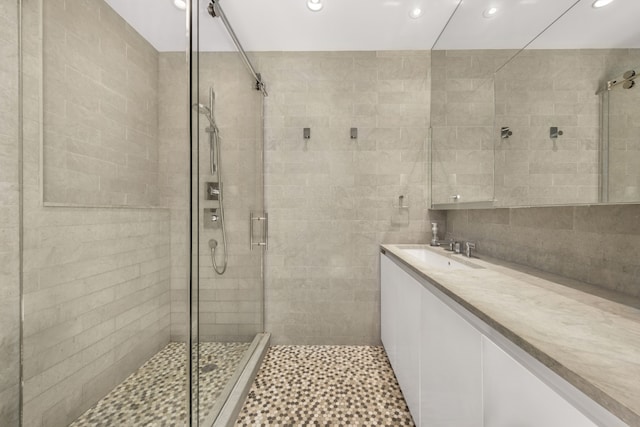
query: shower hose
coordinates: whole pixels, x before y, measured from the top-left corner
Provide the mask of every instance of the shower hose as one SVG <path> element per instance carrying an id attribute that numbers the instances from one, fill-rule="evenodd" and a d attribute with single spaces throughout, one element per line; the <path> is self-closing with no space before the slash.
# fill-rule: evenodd
<path id="1" fill-rule="evenodd" d="M 228 262 L 228 256 L 226 230 L 223 203 L 223 188 L 221 180 L 221 169 L 220 148 L 218 132 L 218 128 L 214 128 L 210 135 L 211 135 L 210 157 L 211 172 L 213 176 L 214 174 L 219 185 L 219 209 L 222 234 L 224 256 L 223 261 L 223 265 L 219 267 L 216 261 L 216 251 L 218 247 L 217 242 L 212 245 L 210 243 L 210 255 L 214 271 L 219 275 L 225 274 Z M 214 149 L 217 162 L 217 167 L 215 167 L 213 156 Z"/>

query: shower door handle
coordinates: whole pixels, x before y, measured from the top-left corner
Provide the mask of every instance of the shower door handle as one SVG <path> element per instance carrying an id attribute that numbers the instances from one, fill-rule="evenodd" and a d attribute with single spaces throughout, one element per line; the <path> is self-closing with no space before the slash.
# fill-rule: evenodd
<path id="1" fill-rule="evenodd" d="M 257 215 L 253 212 L 250 212 L 250 231 L 249 229 L 250 237 L 250 250 L 253 250 L 253 246 L 263 246 L 267 251 L 268 247 L 268 213 L 266 212 L 262 215 Z M 262 222 L 262 241 L 256 242 L 254 240 L 254 221 Z"/>

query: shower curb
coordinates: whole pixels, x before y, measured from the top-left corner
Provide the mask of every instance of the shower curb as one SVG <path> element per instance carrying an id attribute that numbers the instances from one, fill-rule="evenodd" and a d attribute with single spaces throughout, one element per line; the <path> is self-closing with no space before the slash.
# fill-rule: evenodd
<path id="1" fill-rule="evenodd" d="M 252 384 L 260 368 L 265 355 L 269 347 L 270 337 L 269 333 L 257 334 L 255 341 L 257 344 L 250 358 L 246 364 L 220 412 L 212 426 L 213 427 L 230 427 L 235 425 L 238 416 L 243 406 Z"/>

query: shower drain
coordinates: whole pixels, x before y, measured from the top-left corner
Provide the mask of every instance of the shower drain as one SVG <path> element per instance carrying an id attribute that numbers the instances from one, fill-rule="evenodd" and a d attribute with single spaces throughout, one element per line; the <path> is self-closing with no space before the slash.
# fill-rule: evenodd
<path id="1" fill-rule="evenodd" d="M 208 364 L 204 366 L 201 369 L 202 372 L 205 373 L 211 372 L 219 368 L 214 364 Z"/>

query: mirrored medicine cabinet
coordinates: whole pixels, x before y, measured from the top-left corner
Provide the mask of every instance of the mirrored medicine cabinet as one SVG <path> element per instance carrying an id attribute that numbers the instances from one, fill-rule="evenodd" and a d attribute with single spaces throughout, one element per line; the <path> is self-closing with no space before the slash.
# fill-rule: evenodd
<path id="1" fill-rule="evenodd" d="M 593 0 L 541 0 L 537 1 L 502 2 L 500 7 L 486 9 L 486 3 L 462 1 L 432 50 L 431 169 L 432 209 L 453 209 L 618 203 L 640 203 L 640 105 L 640 79 L 635 80 L 640 70 L 640 29 L 634 19 L 640 14 L 640 1 L 615 0 L 604 7 L 596 8 Z"/>

